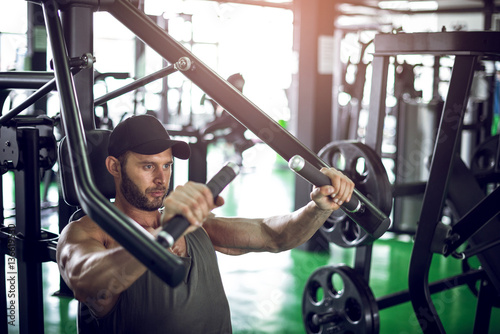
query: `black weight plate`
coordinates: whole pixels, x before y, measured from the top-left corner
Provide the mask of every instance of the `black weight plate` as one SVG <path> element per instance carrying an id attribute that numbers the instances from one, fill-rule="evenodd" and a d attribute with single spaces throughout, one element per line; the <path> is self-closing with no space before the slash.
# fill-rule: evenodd
<path id="1" fill-rule="evenodd" d="M 354 334 L 370 334 L 379 332 L 379 319 L 378 306 L 371 290 L 363 278 L 351 268 L 346 266 L 325 266 L 319 268 L 311 275 L 306 284 L 303 295 L 302 308 L 303 320 L 307 334 L 345 333 Z"/>
<path id="2" fill-rule="evenodd" d="M 500 164 L 499 146 L 499 136 L 497 135 L 484 140 L 476 149 L 471 160 L 470 168 L 480 183 L 496 183 L 500 181 L 500 172 L 499 168 Z"/>
<path id="3" fill-rule="evenodd" d="M 384 166 L 380 158 L 372 148 L 360 142 L 350 141 L 331 142 L 319 152 L 318 156 L 328 164 L 336 169 L 341 171 L 353 181 L 357 190 L 365 196 L 386 215 L 390 214 L 392 207 L 392 187 L 390 183 Z M 342 247 L 353 247 L 367 244 L 375 241 L 340 209 L 334 212 L 320 229 L 320 231 L 327 240 L 336 244 Z"/>

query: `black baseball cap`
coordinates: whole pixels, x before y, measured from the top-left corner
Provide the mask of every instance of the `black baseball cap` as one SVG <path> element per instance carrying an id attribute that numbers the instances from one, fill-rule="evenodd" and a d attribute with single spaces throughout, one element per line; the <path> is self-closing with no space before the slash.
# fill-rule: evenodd
<path id="1" fill-rule="evenodd" d="M 143 115 L 132 116 L 119 123 L 112 132 L 109 139 L 108 152 L 110 156 L 118 157 L 127 151 L 131 151 L 140 154 L 151 155 L 160 153 L 171 147 L 173 156 L 184 160 L 189 158 L 190 154 L 190 147 L 186 142 L 175 140 L 171 140 L 168 132 L 160 121 L 154 116 L 145 114 Z"/>

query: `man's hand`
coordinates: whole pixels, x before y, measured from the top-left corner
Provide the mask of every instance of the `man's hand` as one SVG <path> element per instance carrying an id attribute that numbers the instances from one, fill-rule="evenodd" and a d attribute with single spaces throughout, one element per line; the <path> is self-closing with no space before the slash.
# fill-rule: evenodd
<path id="1" fill-rule="evenodd" d="M 204 184 L 188 181 L 185 185 L 176 187 L 164 200 L 164 209 L 161 221 L 163 225 L 176 215 L 182 215 L 188 220 L 190 224 L 198 227 L 202 225 L 213 209 L 224 204 L 224 199 L 218 196 L 215 203 L 210 189 Z"/>
<path id="2" fill-rule="evenodd" d="M 344 202 L 348 202 L 351 198 L 354 187 L 354 183 L 349 178 L 339 171 L 334 168 L 330 168 L 322 167 L 321 172 L 329 177 L 332 185 L 330 185 L 319 187 L 314 187 L 311 193 L 311 198 L 321 210 L 337 210 Z"/>

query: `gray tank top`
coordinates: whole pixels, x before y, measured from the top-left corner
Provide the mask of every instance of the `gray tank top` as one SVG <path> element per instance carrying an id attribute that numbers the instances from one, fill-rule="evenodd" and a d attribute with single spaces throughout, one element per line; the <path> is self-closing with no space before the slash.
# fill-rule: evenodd
<path id="1" fill-rule="evenodd" d="M 111 312 L 102 318 L 95 318 L 85 304 L 79 303 L 78 326 L 78 333 L 83 334 L 90 333 L 94 334 L 101 333 L 111 334 L 170 333 L 178 334 L 183 333 L 210 333 L 219 334 L 232 332 L 228 301 L 223 288 L 214 248 L 206 232 L 202 229 L 198 229 L 192 233 L 186 235 L 186 241 L 188 257 L 182 259 L 187 268 L 186 278 L 176 287 L 172 288 L 148 270 L 128 289 L 121 293 L 119 300 Z"/>

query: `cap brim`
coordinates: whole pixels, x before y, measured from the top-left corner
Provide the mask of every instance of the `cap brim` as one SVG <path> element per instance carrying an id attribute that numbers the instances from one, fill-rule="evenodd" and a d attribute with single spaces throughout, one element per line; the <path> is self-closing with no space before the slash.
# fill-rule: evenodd
<path id="1" fill-rule="evenodd" d="M 190 148 L 187 143 L 182 141 L 162 139 L 156 140 L 147 142 L 132 148 L 130 150 L 139 154 L 152 155 L 160 153 L 168 149 L 168 148 L 172 148 L 172 153 L 174 157 L 185 160 L 190 157 Z"/>

